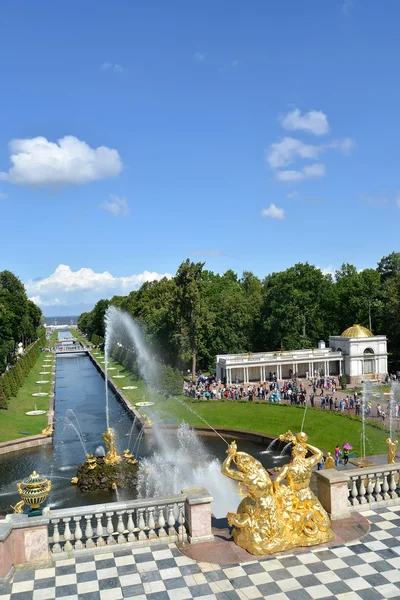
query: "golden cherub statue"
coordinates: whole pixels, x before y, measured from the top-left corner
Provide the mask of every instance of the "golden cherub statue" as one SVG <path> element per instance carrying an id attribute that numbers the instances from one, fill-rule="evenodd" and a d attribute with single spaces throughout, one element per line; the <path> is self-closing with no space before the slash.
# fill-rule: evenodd
<path id="1" fill-rule="evenodd" d="M 13 510 L 14 514 L 22 514 L 23 512 L 23 508 L 25 504 L 24 500 L 21 500 L 13 506 L 14 505 L 10 505 L 10 506 Z"/>
<path id="2" fill-rule="evenodd" d="M 75 485 L 78 484 L 79 480 L 79 478 L 75 476 L 76 477 L 72 477 L 71 479 L 71 483 Z"/>
<path id="3" fill-rule="evenodd" d="M 233 526 L 233 537 L 236 543 L 252 554 L 269 554 L 300 546 L 310 546 L 328 542 L 334 538 L 329 516 L 309 487 L 313 467 L 322 459 L 322 451 L 307 443 L 307 435 L 303 432 L 295 434 L 289 431 L 279 437 L 284 441 L 292 442 L 292 462 L 281 468 L 274 482 L 259 461 L 246 453 L 237 451 L 236 441 L 230 444 L 227 451 L 228 456 L 222 465 L 222 473 L 240 482 L 241 487 L 247 489 L 247 494 L 240 504 L 236 513 L 228 513 L 228 523 Z M 285 479 L 289 485 L 280 485 Z M 237 469 L 231 468 L 233 463 Z M 307 457 L 308 451 L 312 455 Z"/>
<path id="4" fill-rule="evenodd" d="M 95 457 L 91 454 L 87 454 L 86 457 L 86 462 L 88 469 L 92 470 L 96 468 L 97 466 L 97 461 Z"/>
<path id="5" fill-rule="evenodd" d="M 103 434 L 102 439 L 105 441 L 108 452 L 104 458 L 104 461 L 108 464 L 114 464 L 120 461 L 122 459 L 118 454 L 115 443 L 116 435 L 114 431 L 108 426 L 106 433 Z"/>
<path id="6" fill-rule="evenodd" d="M 48 436 L 53 434 L 53 426 L 50 422 L 42 431 L 42 435 Z"/>
<path id="7" fill-rule="evenodd" d="M 138 463 L 137 459 L 134 456 L 129 449 L 125 449 L 122 454 L 122 458 L 128 462 L 129 464 L 133 464 L 133 465 Z"/>
<path id="8" fill-rule="evenodd" d="M 392 441 L 390 437 L 386 439 L 386 443 L 388 444 L 388 464 L 394 464 L 395 462 L 396 451 L 397 449 L 396 447 L 398 443 L 398 440 L 396 440 Z"/>

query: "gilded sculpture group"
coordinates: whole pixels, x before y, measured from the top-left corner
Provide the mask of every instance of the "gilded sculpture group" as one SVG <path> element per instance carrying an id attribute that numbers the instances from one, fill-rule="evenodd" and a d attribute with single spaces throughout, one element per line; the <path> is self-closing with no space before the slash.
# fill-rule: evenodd
<path id="1" fill-rule="evenodd" d="M 301 546 L 310 546 L 328 542 L 334 538 L 329 516 L 309 487 L 313 467 L 322 460 L 322 451 L 307 443 L 308 436 L 302 432 L 295 434 L 289 431 L 279 437 L 283 441 L 292 442 L 292 461 L 281 469 L 273 482 L 268 473 L 261 463 L 249 454 L 237 451 L 236 441 L 230 444 L 227 451 L 228 455 L 222 466 L 222 473 L 239 482 L 240 490 L 244 497 L 238 508 L 236 513 L 228 513 L 228 522 L 233 528 L 233 537 L 235 542 L 252 554 L 270 554 Z M 287 485 L 282 483 L 287 479 Z"/>

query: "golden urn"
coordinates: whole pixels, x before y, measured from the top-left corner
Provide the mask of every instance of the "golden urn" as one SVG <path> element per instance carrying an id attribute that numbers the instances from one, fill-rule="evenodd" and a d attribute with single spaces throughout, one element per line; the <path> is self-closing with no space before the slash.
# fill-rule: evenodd
<path id="1" fill-rule="evenodd" d="M 39 508 L 42 503 L 44 503 L 51 489 L 51 481 L 41 476 L 36 471 L 35 470 L 30 476 L 26 478 L 21 482 L 17 484 L 18 492 L 26 505 L 33 509 Z"/>

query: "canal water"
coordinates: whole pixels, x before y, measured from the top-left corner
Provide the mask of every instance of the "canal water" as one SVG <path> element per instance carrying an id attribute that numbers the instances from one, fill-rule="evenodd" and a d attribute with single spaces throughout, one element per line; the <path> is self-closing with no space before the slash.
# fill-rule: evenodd
<path id="1" fill-rule="evenodd" d="M 117 498 L 115 493 L 85 494 L 69 482 L 76 474 L 77 466 L 84 461 L 86 452 L 93 453 L 99 445 L 105 445 L 101 438 L 106 429 L 105 398 L 105 389 L 104 380 L 88 356 L 84 353 L 57 355 L 55 407 L 55 420 L 53 444 L 0 456 L 0 515 L 11 512 L 10 505 L 20 501 L 15 484 L 35 471 L 52 480 L 52 490 L 49 496 L 48 505 L 54 508 L 59 508 L 115 501 Z M 127 447 L 132 425 L 132 417 L 109 388 L 109 403 L 110 423 L 116 432 L 118 449 L 121 453 Z M 259 459 L 268 468 L 288 461 L 287 457 L 275 458 L 270 454 L 261 454 L 265 447 L 251 442 L 240 441 L 240 450 L 248 452 Z M 141 437 L 139 450 L 134 452 L 137 457 L 147 457 L 157 450 L 163 451 L 157 444 L 155 436 L 146 434 Z M 220 438 L 204 436 L 203 441 L 211 455 L 222 460 L 226 457 L 226 446 Z M 119 499 L 134 498 L 134 492 L 130 490 L 119 490 Z M 133 449 L 137 441 L 138 432 L 134 428 L 129 449 Z"/>

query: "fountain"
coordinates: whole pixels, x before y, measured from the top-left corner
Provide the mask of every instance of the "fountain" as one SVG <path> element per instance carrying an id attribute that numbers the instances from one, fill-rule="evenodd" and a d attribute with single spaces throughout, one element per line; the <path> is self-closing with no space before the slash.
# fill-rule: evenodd
<path id="1" fill-rule="evenodd" d="M 106 442 L 107 452 L 104 456 L 94 456 L 91 454 L 86 454 L 86 461 L 78 467 L 77 476 L 72 478 L 71 482 L 76 485 L 84 492 L 110 492 L 117 488 L 128 488 L 135 489 L 136 487 L 138 468 L 138 461 L 127 447 L 122 454 L 118 454 L 116 446 L 116 435 L 113 429 L 108 428 L 101 438 Z"/>

